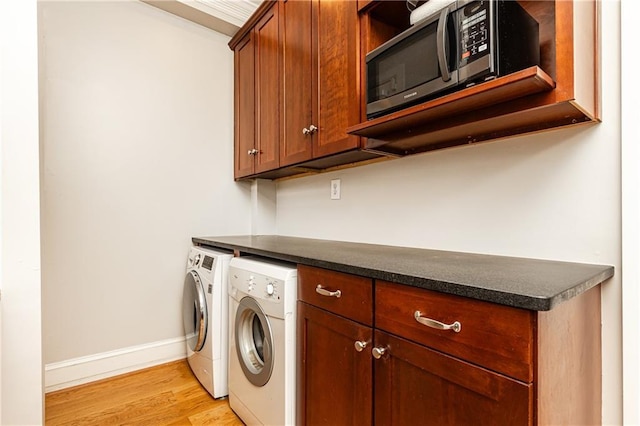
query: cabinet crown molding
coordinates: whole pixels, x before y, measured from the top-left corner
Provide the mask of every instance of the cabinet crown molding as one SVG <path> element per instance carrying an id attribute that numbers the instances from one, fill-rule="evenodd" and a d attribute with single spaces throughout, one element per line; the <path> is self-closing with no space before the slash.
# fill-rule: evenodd
<path id="1" fill-rule="evenodd" d="M 239 27 L 243 25 L 260 4 L 263 0 L 196 0 L 195 2 L 209 9 L 209 13 L 215 16 Z"/>

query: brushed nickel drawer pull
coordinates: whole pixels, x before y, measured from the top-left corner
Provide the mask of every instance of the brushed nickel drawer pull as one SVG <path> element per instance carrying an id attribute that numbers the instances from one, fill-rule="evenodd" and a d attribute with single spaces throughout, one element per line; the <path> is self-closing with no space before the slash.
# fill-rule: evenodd
<path id="1" fill-rule="evenodd" d="M 421 316 L 422 315 L 420 311 L 415 311 L 414 316 L 415 320 L 419 323 L 424 325 L 435 329 L 446 330 L 452 330 L 457 333 L 461 331 L 461 323 L 457 321 L 451 324 L 445 324 L 441 322 Z"/>
<path id="2" fill-rule="evenodd" d="M 321 284 L 318 284 L 316 288 L 316 292 L 321 295 L 331 297 L 341 298 L 341 292 L 340 290 L 332 291 L 327 290 L 323 288 Z"/>

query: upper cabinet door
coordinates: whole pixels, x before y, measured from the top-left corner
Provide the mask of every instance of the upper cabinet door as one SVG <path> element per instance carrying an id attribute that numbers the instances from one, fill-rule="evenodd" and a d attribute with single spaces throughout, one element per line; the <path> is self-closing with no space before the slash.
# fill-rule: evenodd
<path id="1" fill-rule="evenodd" d="M 258 173 L 279 168 L 279 155 L 280 119 L 278 104 L 280 89 L 280 81 L 279 58 L 281 49 L 278 16 L 278 4 L 276 3 L 258 23 L 255 28 L 256 40 L 256 116 L 255 114 L 257 134 L 255 158 L 255 172 Z"/>
<path id="2" fill-rule="evenodd" d="M 235 83 L 234 87 L 235 93 L 235 114 L 234 174 L 236 179 L 254 174 L 254 157 L 251 153 L 255 146 L 255 63 L 254 32 L 249 32 L 238 44 L 234 49 Z"/>
<path id="3" fill-rule="evenodd" d="M 313 154 L 312 147 L 313 131 L 308 129 L 318 124 L 312 122 L 312 91 L 314 86 L 312 71 L 312 2 L 305 0 L 281 0 L 280 4 L 281 10 L 280 25 L 283 42 L 282 67 L 282 74 L 283 87 L 280 106 L 282 113 L 281 146 L 280 157 L 281 166 L 288 165 L 311 159 Z"/>
<path id="4" fill-rule="evenodd" d="M 358 148 L 360 143 L 360 137 L 347 134 L 346 129 L 350 126 L 360 122 L 359 63 L 358 10 L 356 1 L 315 1 L 314 6 L 314 77 L 313 100 L 315 124 L 319 129 L 313 134 L 314 140 L 313 154 L 314 158 Z"/>
<path id="5" fill-rule="evenodd" d="M 235 180 L 279 168 L 280 113 L 278 106 L 280 89 L 280 60 L 281 48 L 278 17 L 278 4 L 274 2 L 250 30 L 234 45 L 235 89 L 235 123 L 234 174 Z"/>

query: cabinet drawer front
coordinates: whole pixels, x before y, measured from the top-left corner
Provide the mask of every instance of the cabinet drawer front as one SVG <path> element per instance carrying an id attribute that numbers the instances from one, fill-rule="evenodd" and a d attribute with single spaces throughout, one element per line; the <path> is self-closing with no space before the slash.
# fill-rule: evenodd
<path id="1" fill-rule="evenodd" d="M 376 281 L 375 327 L 397 335 L 523 381 L 527 383 L 533 381 L 533 334 L 534 314 L 529 311 L 392 283 Z M 456 321 L 460 327 L 458 333 L 453 329 Z M 451 329 L 433 328 L 439 326 L 444 327 L 451 326 Z M 415 319 L 418 311 L 419 319 Z"/>
<path id="2" fill-rule="evenodd" d="M 362 277 L 298 264 L 298 298 L 302 301 L 367 325 L 373 325 L 373 289 L 372 280 Z"/>

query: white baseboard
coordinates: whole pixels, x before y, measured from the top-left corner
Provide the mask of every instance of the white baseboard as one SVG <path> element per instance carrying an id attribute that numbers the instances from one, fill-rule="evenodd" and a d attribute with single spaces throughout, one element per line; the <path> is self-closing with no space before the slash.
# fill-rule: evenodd
<path id="1" fill-rule="evenodd" d="M 186 348 L 185 337 L 180 337 L 121 349 L 49 364 L 45 365 L 44 379 L 45 383 L 45 393 L 90 382 L 173 361 L 186 358 Z"/>

